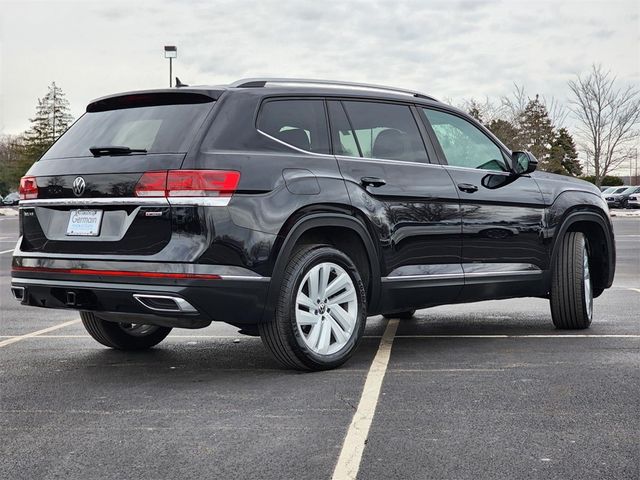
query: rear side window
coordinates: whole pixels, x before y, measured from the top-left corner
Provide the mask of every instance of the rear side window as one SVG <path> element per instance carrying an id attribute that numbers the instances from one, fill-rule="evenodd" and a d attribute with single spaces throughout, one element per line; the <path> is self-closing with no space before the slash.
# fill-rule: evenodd
<path id="1" fill-rule="evenodd" d="M 427 154 L 413 114 L 408 106 L 382 103 L 353 101 L 345 101 L 343 104 L 363 157 L 418 162 L 427 162 Z"/>
<path id="2" fill-rule="evenodd" d="M 260 131 L 278 140 L 296 148 L 309 152 L 326 154 L 330 153 L 326 117 L 323 100 L 270 100 L 263 104 L 258 118 L 257 127 Z"/>
<path id="3" fill-rule="evenodd" d="M 170 98 L 160 94 L 153 95 L 136 95 L 120 97 L 109 102 L 103 101 L 89 106 L 86 113 L 48 150 L 43 159 L 93 156 L 90 147 L 103 147 L 118 146 L 144 150 L 148 153 L 185 153 L 213 104 L 213 99 L 204 95 L 174 94 Z"/>

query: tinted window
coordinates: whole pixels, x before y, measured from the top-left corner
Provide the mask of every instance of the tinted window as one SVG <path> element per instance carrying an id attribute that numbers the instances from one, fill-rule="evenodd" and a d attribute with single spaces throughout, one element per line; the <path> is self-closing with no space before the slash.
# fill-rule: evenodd
<path id="1" fill-rule="evenodd" d="M 213 100 L 206 103 L 196 103 L 172 105 L 162 105 L 127 108 L 120 107 L 112 110 L 93 111 L 85 113 L 48 151 L 42 159 L 92 156 L 89 148 L 95 146 L 124 146 L 133 149 L 143 149 L 150 153 L 183 153 L 187 151 L 192 140 L 212 106 Z"/>
<path id="2" fill-rule="evenodd" d="M 300 149 L 316 153 L 330 153 L 325 113 L 323 100 L 277 100 L 264 103 L 259 116 L 257 126 L 259 130 L 281 141 Z"/>
<path id="3" fill-rule="evenodd" d="M 439 142 L 449 165 L 479 169 L 507 171 L 507 167 L 500 149 L 482 132 L 474 125 L 458 116 L 434 110 L 422 109 L 432 127 Z"/>
<path id="4" fill-rule="evenodd" d="M 408 106 L 381 103 L 348 101 L 343 103 L 355 135 L 363 157 L 408 161 L 427 162 L 427 154 L 416 123 L 412 113 Z"/>
<path id="5" fill-rule="evenodd" d="M 328 106 L 331 128 L 332 141 L 333 141 L 334 154 L 338 155 L 358 157 L 361 156 L 355 139 L 355 135 L 350 126 L 341 103 L 337 101 L 329 101 Z"/>

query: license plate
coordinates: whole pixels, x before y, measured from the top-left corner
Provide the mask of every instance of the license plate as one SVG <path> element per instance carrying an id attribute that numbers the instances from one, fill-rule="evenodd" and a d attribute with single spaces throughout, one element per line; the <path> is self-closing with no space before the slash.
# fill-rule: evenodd
<path id="1" fill-rule="evenodd" d="M 68 223 L 66 235 L 71 236 L 98 236 L 100 232 L 100 229 L 103 212 L 102 210 L 79 210 L 71 210 Z"/>

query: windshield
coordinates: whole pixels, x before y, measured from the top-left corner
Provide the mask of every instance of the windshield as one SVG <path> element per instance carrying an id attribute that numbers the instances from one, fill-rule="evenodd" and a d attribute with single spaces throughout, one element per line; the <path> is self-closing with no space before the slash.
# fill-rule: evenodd
<path id="1" fill-rule="evenodd" d="M 197 96 L 206 99 L 188 103 L 149 105 L 149 101 L 143 104 L 132 102 L 128 104 L 120 100 L 116 103 L 107 104 L 104 110 L 89 107 L 87 112 L 45 153 L 43 159 L 93 156 L 90 147 L 126 147 L 139 153 L 185 153 L 213 103 L 213 99 L 201 95 Z"/>

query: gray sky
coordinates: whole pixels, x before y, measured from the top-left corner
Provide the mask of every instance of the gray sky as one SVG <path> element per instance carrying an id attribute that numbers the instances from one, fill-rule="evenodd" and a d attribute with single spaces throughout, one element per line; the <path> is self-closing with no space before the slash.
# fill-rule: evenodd
<path id="1" fill-rule="evenodd" d="M 163 44 L 178 45 L 178 57 L 173 69 L 183 82 L 193 84 L 218 84 L 248 76 L 280 76 L 323 78 L 386 84 L 414 89 L 459 102 L 468 97 L 498 97 L 511 91 L 514 82 L 525 85 L 529 94 L 539 93 L 565 101 L 568 91 L 565 83 L 577 73 L 586 72 L 594 61 L 612 70 L 621 81 L 640 85 L 640 0 L 576 1 L 500 0 L 430 1 L 348 1 L 212 1 L 41 1 L 0 1 L 0 133 L 18 133 L 27 128 L 38 98 L 46 93 L 48 84 L 54 80 L 66 93 L 76 118 L 92 98 L 120 91 L 168 86 L 168 61 L 163 58 Z"/>

